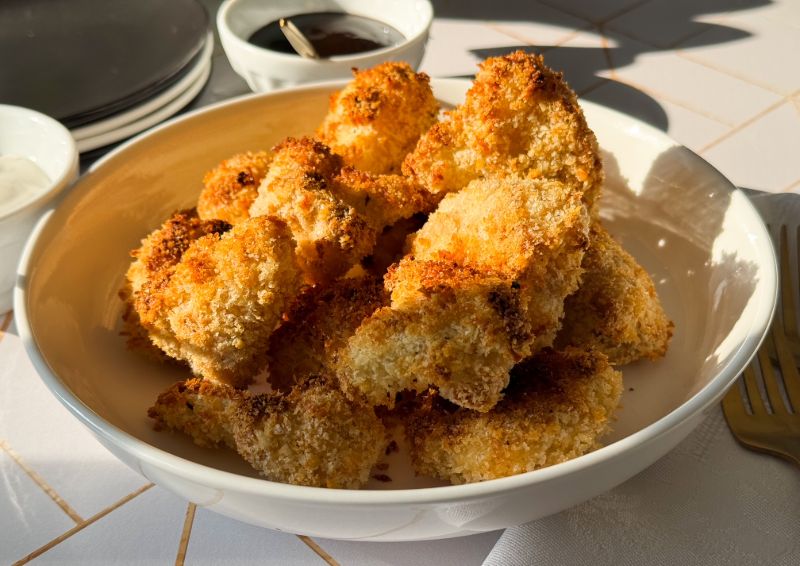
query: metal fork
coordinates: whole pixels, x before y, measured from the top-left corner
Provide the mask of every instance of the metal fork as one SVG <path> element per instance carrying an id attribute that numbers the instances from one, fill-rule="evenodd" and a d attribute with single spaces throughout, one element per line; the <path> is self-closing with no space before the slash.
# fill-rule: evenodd
<path id="1" fill-rule="evenodd" d="M 800 376 L 796 359 L 800 351 L 800 338 L 798 334 L 795 293 L 798 277 L 798 257 L 800 250 L 797 246 L 800 227 L 781 224 L 774 226 L 780 264 L 780 292 L 779 309 L 770 330 L 756 356 L 743 373 L 743 386 L 736 382 L 723 399 L 722 406 L 728 425 L 738 441 L 746 447 L 782 457 L 800 465 Z M 790 246 L 789 238 L 794 238 L 794 244 Z"/>

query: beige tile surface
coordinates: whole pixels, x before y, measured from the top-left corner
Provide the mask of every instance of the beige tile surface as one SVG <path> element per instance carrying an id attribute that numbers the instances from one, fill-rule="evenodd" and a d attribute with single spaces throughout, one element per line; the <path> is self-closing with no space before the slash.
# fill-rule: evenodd
<path id="1" fill-rule="evenodd" d="M 317 539 L 321 546 L 335 559 L 342 564 L 367 564 L 375 566 L 390 566 L 400 564 L 451 566 L 479 566 L 500 535 L 501 530 L 462 538 L 421 542 L 411 544 L 403 543 L 360 543 L 322 539 Z"/>
<path id="2" fill-rule="evenodd" d="M 635 117 L 661 129 L 682 144 L 696 152 L 728 132 L 732 128 L 722 123 L 655 96 L 648 96 L 629 86 L 612 80 L 608 80 L 596 88 L 584 94 L 584 98 L 615 109 Z"/>
<path id="3" fill-rule="evenodd" d="M 314 566 L 321 566 L 326 562 L 298 537 L 291 534 L 267 530 L 240 522 L 203 509 L 197 509 L 192 527 L 186 554 L 186 564 L 197 565 L 209 565 L 226 564 L 231 566 L 253 564 L 273 565 L 290 564 Z M 227 533 L 223 538 L 218 535 L 222 532 Z"/>
<path id="4" fill-rule="evenodd" d="M 730 75 L 684 58 L 671 51 L 655 52 L 644 44 L 612 33 L 608 35 L 619 42 L 619 47 L 610 50 L 611 61 L 614 67 L 614 78 L 712 119 L 730 126 L 739 125 L 781 99 L 778 94 Z"/>
<path id="5" fill-rule="evenodd" d="M 745 37 L 732 42 L 724 42 L 724 28 L 712 29 L 677 46 L 683 56 L 783 95 L 790 95 L 800 88 L 800 14 L 787 14 L 787 20 L 776 21 L 761 10 L 745 15 L 740 15 L 722 20 L 727 26 L 736 28 L 746 33 Z"/>
<path id="6" fill-rule="evenodd" d="M 773 192 L 783 191 L 794 185 L 800 178 L 800 160 L 797 153 L 800 148 L 800 116 L 792 103 L 786 102 L 703 152 L 702 155 L 739 186 Z"/>
<path id="7" fill-rule="evenodd" d="M 607 22 L 606 26 L 611 30 L 621 33 L 658 48 L 670 48 L 690 38 L 713 30 L 717 33 L 716 38 L 721 41 L 730 41 L 745 34 L 739 30 L 714 21 L 713 15 L 732 12 L 765 4 L 765 0 L 652 0 L 642 4 Z"/>
<path id="8" fill-rule="evenodd" d="M 542 0 L 546 3 L 556 8 L 585 19 L 595 23 L 603 22 L 640 4 L 648 0 L 606 0 L 598 1 L 576 0 Z"/>
<path id="9" fill-rule="evenodd" d="M 65 531 L 75 526 L 75 522 L 49 497 L 36 484 L 14 460 L 0 446 L 0 564 L 10 564 L 20 559 Z"/>
<path id="10" fill-rule="evenodd" d="M 0 374 L 0 439 L 5 439 L 28 465 L 34 469 L 83 519 L 94 514 L 148 482 L 114 457 L 95 439 L 93 435 L 64 408 L 46 388 L 35 372 L 23 349 L 18 336 L 8 332 L 0 343 L 0 358 L 4 366 Z"/>
<path id="11" fill-rule="evenodd" d="M 175 562 L 180 542 L 185 506 L 177 497 L 160 488 L 154 487 L 137 496 L 101 519 L 78 531 L 34 559 L 31 564 L 169 564 Z"/>

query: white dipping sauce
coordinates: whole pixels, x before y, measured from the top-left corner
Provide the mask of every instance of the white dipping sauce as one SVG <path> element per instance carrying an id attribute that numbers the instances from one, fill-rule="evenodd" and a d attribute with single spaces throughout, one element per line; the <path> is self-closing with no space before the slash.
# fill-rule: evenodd
<path id="1" fill-rule="evenodd" d="M 24 157 L 13 155 L 1 155 L 0 160 L 0 216 L 19 208 L 47 189 L 51 182 L 47 175 L 32 161 Z"/>

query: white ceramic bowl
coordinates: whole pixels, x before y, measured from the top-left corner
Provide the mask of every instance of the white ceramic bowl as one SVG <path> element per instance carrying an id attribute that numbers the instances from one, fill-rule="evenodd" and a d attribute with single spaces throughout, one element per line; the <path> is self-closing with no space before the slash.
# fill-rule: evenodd
<path id="1" fill-rule="evenodd" d="M 618 419 L 605 447 L 569 462 L 517 476 L 455 487 L 412 475 L 403 449 L 389 459 L 391 483 L 373 482 L 360 491 L 293 486 L 262 480 L 231 451 L 200 449 L 181 435 L 155 432 L 145 413 L 159 392 L 186 374 L 181 370 L 152 363 L 128 351 L 118 333 L 121 305 L 116 295 L 129 261 L 128 251 L 174 210 L 195 203 L 204 172 L 235 152 L 269 147 L 285 136 L 312 132 L 325 114 L 329 95 L 341 82 L 242 98 L 178 118 L 113 151 L 83 177 L 57 210 L 37 227 L 19 267 L 28 284 L 15 295 L 18 326 L 28 352 L 47 386 L 115 455 L 152 481 L 200 505 L 256 525 L 321 537 L 369 540 L 408 540 L 457 536 L 519 524 L 554 513 L 606 491 L 644 469 L 680 442 L 701 420 L 751 358 L 769 325 L 776 297 L 776 263 L 769 236 L 749 200 L 703 160 L 654 129 L 627 116 L 585 102 L 586 115 L 604 150 L 608 181 L 601 207 L 607 225 L 653 276 L 667 311 L 677 326 L 671 347 L 663 361 L 636 363 L 623 368 L 626 387 Z M 468 84 L 462 80 L 433 80 L 434 93 L 445 103 L 459 103 Z"/>
<path id="2" fill-rule="evenodd" d="M 46 208 L 53 205 L 56 196 L 78 176 L 78 154 L 71 133 L 57 121 L 41 113 L 22 107 L 0 104 L 0 155 L 17 155 L 33 161 L 50 179 L 50 185 L 41 192 L 33 195 L 18 206 L 4 213 L 0 211 L 0 314 L 11 308 L 16 269 L 24 244 L 36 221 Z"/>
<path id="3" fill-rule="evenodd" d="M 351 77 L 352 68 L 368 68 L 385 61 L 405 61 L 416 70 L 422 58 L 433 17 L 433 10 L 429 0 L 307 0 L 299 3 L 295 0 L 227 0 L 220 7 L 217 14 L 217 25 L 222 45 L 234 70 L 243 77 L 253 91 L 262 92 L 296 84 Z M 305 59 L 297 55 L 276 52 L 247 43 L 247 38 L 265 24 L 300 13 L 321 12 L 325 11 L 343 12 L 367 17 L 387 23 L 402 33 L 406 39 L 396 46 L 349 56 L 338 56 L 320 60 Z"/>

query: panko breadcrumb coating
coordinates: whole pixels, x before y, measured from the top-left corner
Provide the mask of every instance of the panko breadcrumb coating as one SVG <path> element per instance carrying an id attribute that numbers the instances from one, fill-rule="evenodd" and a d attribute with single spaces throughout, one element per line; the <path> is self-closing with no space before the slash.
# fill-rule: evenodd
<path id="1" fill-rule="evenodd" d="M 294 256 L 295 244 L 287 225 L 271 217 L 256 217 L 239 223 L 223 235 L 209 234 L 194 241 L 182 255 L 168 279 L 142 288 L 135 296 L 136 309 L 153 342 L 170 356 L 187 361 L 194 373 L 205 378 L 238 386 L 246 386 L 266 362 L 265 355 L 269 337 L 278 325 L 289 304 L 299 292 L 302 281 Z"/>
<path id="2" fill-rule="evenodd" d="M 195 209 L 187 209 L 176 212 L 157 229 L 142 240 L 140 247 L 130 253 L 134 260 L 128 270 L 123 288 L 119 294 L 125 305 L 123 316 L 123 333 L 127 338 L 128 347 L 156 360 L 166 360 L 170 359 L 163 351 L 153 345 L 146 329 L 142 327 L 139 314 L 134 305 L 137 295 L 146 287 L 145 294 L 164 285 L 169 279 L 183 254 L 194 241 L 208 234 L 221 234 L 232 228 L 228 223 L 220 220 L 200 220 Z M 139 307 L 145 316 L 151 306 L 146 302 L 140 302 Z"/>
<path id="3" fill-rule="evenodd" d="M 250 210 L 251 216 L 274 215 L 288 223 L 297 244 L 296 255 L 308 283 L 328 283 L 346 271 L 349 267 L 371 252 L 376 238 L 376 232 L 353 207 L 341 199 L 333 190 L 333 180 L 342 168 L 341 158 L 320 142 L 308 138 L 298 139 L 289 138 L 274 148 L 273 162 L 267 175 L 259 188 L 259 193 Z"/>
<path id="4" fill-rule="evenodd" d="M 363 322 L 339 354 L 336 373 L 349 396 L 364 398 L 369 404 L 393 407 L 396 395 L 404 390 L 424 391 L 431 385 L 439 386 L 442 395 L 461 405 L 487 411 L 496 403 L 508 381 L 508 371 L 524 353 L 532 335 L 524 317 L 519 289 L 503 276 L 445 261 L 415 261 L 408 258 L 389 270 L 386 283 L 392 291 L 392 305 L 378 310 Z M 400 288 L 392 288 L 396 281 Z"/>
<path id="5" fill-rule="evenodd" d="M 308 380 L 298 385 L 288 394 L 266 394 L 252 395 L 227 386 L 195 378 L 174 385 L 160 396 L 147 414 L 156 421 L 156 427 L 180 431 L 188 435 L 200 446 L 215 446 L 226 445 L 234 449 L 263 476 L 269 480 L 300 485 L 334 488 L 358 488 L 368 481 L 370 470 L 383 452 L 387 441 L 385 429 L 372 410 L 349 402 L 339 390 L 322 379 Z"/>
<path id="6" fill-rule="evenodd" d="M 431 476 L 458 484 L 488 480 L 523 473 L 569 460 L 589 452 L 598 446 L 598 438 L 606 432 L 622 393 L 622 375 L 611 367 L 603 354 L 572 349 L 561 352 L 546 349 L 515 367 L 505 397 L 487 414 L 454 406 L 433 393 L 423 397 L 417 410 L 411 412 L 406 423 L 406 433 L 411 449 L 411 456 L 417 474 Z"/>
<path id="7" fill-rule="evenodd" d="M 487 412 L 500 398 L 514 363 L 553 341 L 562 314 L 564 298 L 577 289 L 590 218 L 580 191 L 555 181 L 506 179 L 477 181 L 458 193 L 448 195 L 412 240 L 410 254 L 388 272 L 385 282 L 391 293 L 391 305 L 377 311 L 361 325 L 341 353 L 336 371 L 349 392 L 363 394 L 370 403 L 392 407 L 395 395 L 404 389 L 423 391 L 433 384 L 444 397 L 462 406 Z"/>
<path id="8" fill-rule="evenodd" d="M 329 111 L 315 135 L 344 158 L 345 163 L 363 171 L 375 174 L 399 173 L 403 159 L 414 147 L 420 136 L 431 127 L 436 120 L 439 108 L 429 84 L 429 77 L 423 73 L 415 73 L 407 63 L 386 62 L 364 71 L 354 71 L 354 78 L 345 88 L 331 96 Z"/>
<path id="9" fill-rule="evenodd" d="M 235 155 L 223 161 L 213 169 L 205 174 L 203 181 L 204 186 L 198 198 L 197 209 L 199 217 L 203 219 L 219 219 L 235 225 L 249 217 L 249 210 L 258 193 L 258 188 L 267 173 L 271 159 L 271 153 L 263 151 L 257 152 L 247 152 Z"/>
<path id="10" fill-rule="evenodd" d="M 546 66 L 541 56 L 518 51 L 509 55 L 485 59 L 464 102 L 422 136 L 415 149 L 406 159 L 403 166 L 404 173 L 414 177 L 435 194 L 458 191 L 474 179 L 512 175 L 530 178 L 545 178 L 558 180 L 568 185 L 578 186 L 593 209 L 603 180 L 602 166 L 595 137 L 587 125 L 574 93 L 564 81 L 562 76 Z"/>
<path id="11" fill-rule="evenodd" d="M 297 381 L 313 375 L 331 374 L 334 366 L 335 355 L 364 319 L 389 300 L 381 279 L 366 275 L 358 277 L 339 279 L 329 286 L 311 288 L 304 292 L 287 315 L 287 319 L 270 339 L 269 356 L 269 381 L 273 389 L 288 390 Z"/>
<path id="12" fill-rule="evenodd" d="M 398 220 L 432 208 L 432 201 L 428 192 L 413 181 L 397 175 L 375 176 L 344 166 L 341 158 L 319 141 L 308 138 L 297 139 L 289 138 L 276 147 L 270 170 L 259 188 L 259 194 L 250 209 L 251 216 L 275 215 L 288 223 L 297 242 L 297 257 L 309 283 L 328 283 L 347 271 L 351 266 L 372 252 L 378 235 L 385 226 L 393 224 Z"/>
<path id="13" fill-rule="evenodd" d="M 557 346 L 562 347 L 570 345 L 598 350 L 607 356 L 612 364 L 626 364 L 641 358 L 657 359 L 665 355 L 674 325 L 666 316 L 649 275 L 612 237 L 599 222 L 594 222 L 591 227 L 590 244 L 583 261 L 584 274 L 579 290 L 566 300 L 564 321 L 557 338 Z"/>

